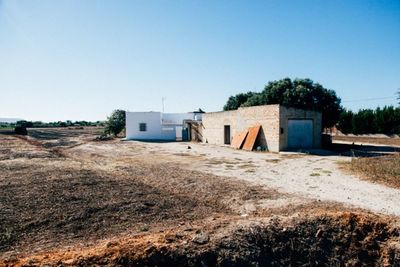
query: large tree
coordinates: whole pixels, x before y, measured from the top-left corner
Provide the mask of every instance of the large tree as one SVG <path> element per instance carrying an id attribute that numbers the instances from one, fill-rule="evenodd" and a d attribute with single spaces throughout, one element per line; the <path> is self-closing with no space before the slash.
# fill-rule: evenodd
<path id="1" fill-rule="evenodd" d="M 280 104 L 284 106 L 318 111 L 322 112 L 322 123 L 323 127 L 332 127 L 339 119 L 340 114 L 342 110 L 340 98 L 337 97 L 335 91 L 327 89 L 318 83 L 314 83 L 311 79 L 294 79 L 293 81 L 289 78 L 269 82 L 265 87 L 264 90 L 259 93 L 252 93 L 245 102 L 240 104 L 240 106 L 253 106 L 271 104 Z"/>
<path id="2" fill-rule="evenodd" d="M 115 136 L 119 134 L 125 127 L 125 118 L 126 114 L 124 110 L 120 110 L 116 109 L 118 110 L 114 110 L 110 116 L 111 117 L 108 117 L 106 122 L 105 123 L 105 133 L 107 134 L 111 134 Z"/>

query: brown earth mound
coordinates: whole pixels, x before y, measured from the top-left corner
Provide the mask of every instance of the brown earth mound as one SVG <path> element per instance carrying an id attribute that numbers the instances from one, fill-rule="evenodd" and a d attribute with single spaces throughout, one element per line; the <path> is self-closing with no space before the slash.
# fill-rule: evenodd
<path id="1" fill-rule="evenodd" d="M 399 229 L 390 226 L 378 217 L 368 214 L 340 213 L 338 214 L 326 214 L 305 218 L 298 217 L 290 220 L 276 218 L 264 223 L 258 222 L 243 226 L 239 223 L 226 232 L 227 223 L 218 224 L 211 228 L 172 230 L 157 234 L 110 242 L 101 247 L 79 252 L 75 251 L 50 253 L 17 261 L 7 261 L 3 264 L 24 264 L 31 266 L 47 264 L 51 266 L 91 266 L 95 265 L 118 266 L 327 266 L 380 266 L 384 265 L 393 266 L 400 264 L 399 235 Z"/>

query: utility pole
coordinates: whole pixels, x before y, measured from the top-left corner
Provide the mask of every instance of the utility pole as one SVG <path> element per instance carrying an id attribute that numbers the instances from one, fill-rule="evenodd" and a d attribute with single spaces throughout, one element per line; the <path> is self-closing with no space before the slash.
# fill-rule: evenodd
<path id="1" fill-rule="evenodd" d="M 164 97 L 162 97 L 162 111 L 164 114 L 164 102 L 166 98 Z"/>

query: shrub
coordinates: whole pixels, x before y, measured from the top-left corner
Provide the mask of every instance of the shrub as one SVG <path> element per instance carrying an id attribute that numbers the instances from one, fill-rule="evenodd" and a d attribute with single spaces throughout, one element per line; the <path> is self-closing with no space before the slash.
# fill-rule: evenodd
<path id="1" fill-rule="evenodd" d="M 18 126 L 15 126 L 14 130 L 15 134 L 22 135 L 27 135 L 28 133 L 26 127 L 21 125 L 16 125 Z"/>
<path id="2" fill-rule="evenodd" d="M 125 127 L 125 111 L 123 110 L 114 110 L 111 115 L 107 120 L 105 123 L 105 133 L 107 134 L 111 134 L 115 136 L 117 136 Z"/>

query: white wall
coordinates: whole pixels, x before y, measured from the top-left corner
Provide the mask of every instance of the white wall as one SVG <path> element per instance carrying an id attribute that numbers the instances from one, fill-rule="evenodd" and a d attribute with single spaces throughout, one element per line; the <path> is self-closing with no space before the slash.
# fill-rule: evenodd
<path id="1" fill-rule="evenodd" d="M 126 112 L 126 139 L 147 140 L 176 140 L 176 127 L 178 126 L 182 127 L 183 123 L 183 120 L 190 119 L 194 119 L 194 113 L 172 113 L 150 112 Z M 146 123 L 147 127 L 146 132 L 141 132 L 139 129 L 139 123 Z M 180 136 L 182 135 L 180 132 Z"/>
<path id="2" fill-rule="evenodd" d="M 194 118 L 194 113 L 161 113 L 162 123 L 164 125 L 181 125 L 183 124 L 183 120 L 193 120 Z"/>
<path id="3" fill-rule="evenodd" d="M 126 139 L 159 139 L 161 130 L 161 112 L 126 112 Z M 139 123 L 147 123 L 147 131 L 143 132 L 139 131 Z"/>

